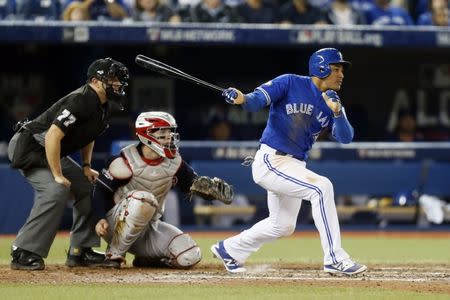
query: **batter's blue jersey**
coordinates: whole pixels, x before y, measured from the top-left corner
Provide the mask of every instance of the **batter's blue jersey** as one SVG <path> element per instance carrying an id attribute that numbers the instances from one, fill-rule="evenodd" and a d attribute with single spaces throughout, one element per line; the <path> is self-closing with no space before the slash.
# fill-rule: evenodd
<path id="1" fill-rule="evenodd" d="M 269 118 L 265 129 L 260 140 L 260 142 L 268 145 L 273 148 L 292 155 L 300 159 L 306 160 L 310 149 L 320 133 L 325 128 L 331 128 L 334 122 L 333 113 L 324 100 L 322 96 L 322 92 L 315 86 L 310 77 L 291 74 L 284 74 L 256 88 L 255 92 L 259 91 L 263 93 L 266 101 L 266 105 L 270 105 Z"/>

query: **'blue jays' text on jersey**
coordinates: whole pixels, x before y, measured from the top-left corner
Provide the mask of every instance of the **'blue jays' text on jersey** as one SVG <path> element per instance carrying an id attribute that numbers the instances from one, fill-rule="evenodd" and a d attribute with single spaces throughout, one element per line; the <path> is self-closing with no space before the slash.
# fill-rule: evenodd
<path id="1" fill-rule="evenodd" d="M 291 74 L 284 74 L 258 87 L 255 91 L 261 91 L 265 96 L 267 105 L 270 105 L 269 118 L 265 129 L 260 140 L 260 142 L 301 159 L 306 160 L 308 153 L 323 128 L 332 128 L 334 120 L 333 113 L 324 100 L 322 96 L 322 92 L 315 86 L 310 77 Z"/>

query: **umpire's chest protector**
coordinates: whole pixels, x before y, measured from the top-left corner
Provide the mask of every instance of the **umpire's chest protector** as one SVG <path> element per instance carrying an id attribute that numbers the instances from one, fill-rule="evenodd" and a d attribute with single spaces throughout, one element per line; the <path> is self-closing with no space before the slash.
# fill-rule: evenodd
<path id="1" fill-rule="evenodd" d="M 132 190 L 139 190 L 151 192 L 157 199 L 160 207 L 162 210 L 165 197 L 172 186 L 172 181 L 175 174 L 178 170 L 181 164 L 182 160 L 178 153 L 174 159 L 169 159 L 165 158 L 159 165 L 149 165 L 145 162 L 142 159 L 134 144 L 128 146 L 122 150 L 122 154 L 125 156 L 132 171 L 133 175 L 130 181 L 125 185 L 121 187 L 116 191 L 114 199 L 116 203 L 128 192 Z"/>

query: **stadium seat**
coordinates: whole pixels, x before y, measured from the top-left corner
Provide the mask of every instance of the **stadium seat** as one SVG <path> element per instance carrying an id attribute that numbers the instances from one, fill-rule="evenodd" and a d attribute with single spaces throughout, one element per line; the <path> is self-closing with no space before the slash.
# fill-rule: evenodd
<path id="1" fill-rule="evenodd" d="M 0 20 L 14 19 L 15 17 L 15 4 L 16 6 L 15 0 L 2 0 L 4 1 L 0 1 Z"/>
<path id="2" fill-rule="evenodd" d="M 58 20 L 60 16 L 60 2 L 57 0 L 17 0 L 17 14 L 20 19 L 40 21 L 47 20 Z"/>

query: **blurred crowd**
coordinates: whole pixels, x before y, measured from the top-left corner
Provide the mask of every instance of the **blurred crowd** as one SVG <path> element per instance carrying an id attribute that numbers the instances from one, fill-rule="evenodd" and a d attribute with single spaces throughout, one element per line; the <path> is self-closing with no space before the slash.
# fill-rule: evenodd
<path id="1" fill-rule="evenodd" d="M 212 23 L 253 23 L 276 24 L 333 24 L 339 26 L 362 25 L 414 25 L 449 26 L 449 0 L 0 0 L 0 19 L 45 21 L 46 20 L 89 21 L 152 22 L 165 22 L 176 23 L 189 22 Z"/>

